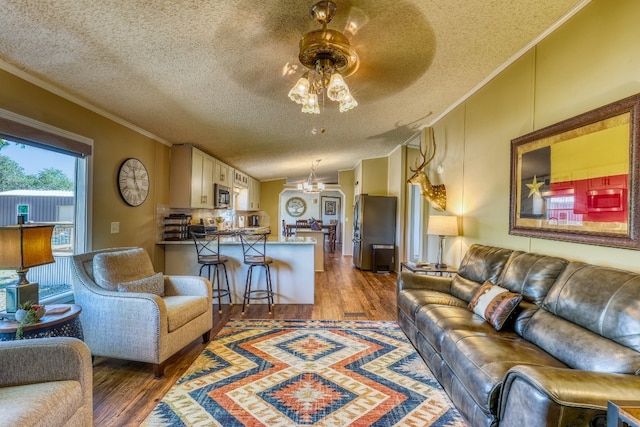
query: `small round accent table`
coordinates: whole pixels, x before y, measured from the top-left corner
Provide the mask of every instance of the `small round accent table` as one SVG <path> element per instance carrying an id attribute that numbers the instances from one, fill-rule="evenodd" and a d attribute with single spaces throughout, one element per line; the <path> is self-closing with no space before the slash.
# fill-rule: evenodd
<path id="1" fill-rule="evenodd" d="M 83 334 L 79 316 L 81 309 L 80 305 L 70 304 L 54 304 L 45 306 L 46 311 L 44 316 L 36 323 L 23 327 L 23 339 L 58 337 L 64 336 L 69 337 L 74 337 L 83 340 Z M 0 319 L 0 341 L 6 341 L 15 340 L 16 330 L 18 326 L 18 322 L 12 319 Z M 4 311 L 0 316 L 5 316 Z M 69 309 L 64 311 L 67 307 Z"/>

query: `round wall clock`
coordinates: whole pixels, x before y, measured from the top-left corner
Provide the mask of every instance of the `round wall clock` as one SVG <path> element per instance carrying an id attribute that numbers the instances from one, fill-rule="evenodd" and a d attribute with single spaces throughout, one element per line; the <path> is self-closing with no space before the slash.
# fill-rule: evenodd
<path id="1" fill-rule="evenodd" d="M 146 199 L 149 192 L 149 176 L 146 168 L 140 160 L 133 158 L 129 158 L 123 162 L 119 169 L 118 176 L 118 188 L 121 196 L 126 203 L 131 206 L 140 206 Z"/>
<path id="2" fill-rule="evenodd" d="M 288 199 L 286 203 L 286 209 L 288 214 L 293 217 L 298 217 L 304 214 L 306 210 L 306 204 L 303 198 L 297 197 L 293 197 Z"/>

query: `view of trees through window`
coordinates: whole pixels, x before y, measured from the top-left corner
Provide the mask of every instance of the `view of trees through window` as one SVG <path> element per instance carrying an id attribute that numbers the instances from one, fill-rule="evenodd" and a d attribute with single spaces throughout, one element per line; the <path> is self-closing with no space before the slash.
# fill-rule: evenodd
<path id="1" fill-rule="evenodd" d="M 18 222 L 18 216 L 23 216 L 26 223 L 40 223 L 55 224 L 52 242 L 55 263 L 30 269 L 27 275 L 30 282 L 39 282 L 40 301 L 71 292 L 71 284 L 69 280 L 70 257 L 74 250 L 75 183 L 76 157 L 8 140 L 0 140 L 0 226 L 13 225 Z M 0 310 L 5 309 L 5 287 L 17 282 L 16 270 L 0 270 Z"/>

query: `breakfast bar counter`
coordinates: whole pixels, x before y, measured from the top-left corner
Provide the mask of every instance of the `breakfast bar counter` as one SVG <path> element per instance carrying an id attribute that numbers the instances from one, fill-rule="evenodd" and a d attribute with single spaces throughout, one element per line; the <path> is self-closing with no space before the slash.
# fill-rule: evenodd
<path id="1" fill-rule="evenodd" d="M 270 236 L 267 241 L 266 255 L 272 258 L 271 273 L 276 304 L 313 304 L 315 279 L 314 272 L 314 248 L 316 243 L 315 239 L 306 237 L 286 237 Z M 227 236 L 220 239 L 220 254 L 230 258 L 226 264 L 229 278 L 233 304 L 242 304 L 242 293 L 244 289 L 248 267 L 244 265 L 242 247 L 239 236 Z M 197 253 L 193 239 L 182 241 L 162 241 L 158 243 L 165 245 L 165 275 L 198 275 L 200 266 L 197 262 Z M 263 288 L 265 283 L 264 269 L 254 270 L 254 284 L 258 283 L 258 288 Z M 259 281 L 257 276 L 259 271 Z"/>

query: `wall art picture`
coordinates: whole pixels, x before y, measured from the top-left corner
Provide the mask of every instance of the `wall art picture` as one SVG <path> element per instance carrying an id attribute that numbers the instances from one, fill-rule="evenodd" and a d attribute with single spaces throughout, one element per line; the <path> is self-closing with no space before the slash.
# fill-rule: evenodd
<path id="1" fill-rule="evenodd" d="M 336 213 L 336 201 L 325 201 L 324 204 L 324 214 L 327 215 L 335 215 Z"/>
<path id="2" fill-rule="evenodd" d="M 510 234 L 599 245 L 640 249 L 638 232 L 639 188 L 637 183 L 639 162 L 638 123 L 640 116 L 640 95 L 636 95 L 512 140 L 511 145 L 511 161 Z"/>

